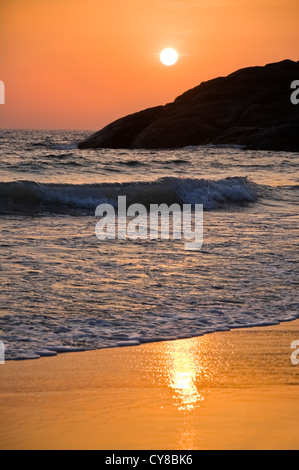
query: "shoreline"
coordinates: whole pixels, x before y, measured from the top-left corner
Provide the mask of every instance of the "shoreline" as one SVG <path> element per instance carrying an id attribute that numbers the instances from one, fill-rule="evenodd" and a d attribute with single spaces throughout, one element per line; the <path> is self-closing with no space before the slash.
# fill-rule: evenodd
<path id="1" fill-rule="evenodd" d="M 285 323 L 290 323 L 299 320 L 299 317 L 282 320 L 278 322 L 267 322 L 254 325 L 232 326 L 230 328 L 211 331 L 205 333 L 192 336 L 186 336 L 162 338 L 149 339 L 146 341 L 130 340 L 121 342 L 114 346 L 109 346 L 93 349 L 84 349 L 73 347 L 63 346 L 55 348 L 52 347 L 44 349 L 45 354 L 43 354 L 38 357 L 34 357 L 34 352 L 31 357 L 21 357 L 5 359 L 5 363 L 9 363 L 13 362 L 20 363 L 27 361 L 36 361 L 45 358 L 54 358 L 62 354 L 72 354 L 94 352 L 110 349 L 114 349 L 132 347 L 136 347 L 155 343 L 159 343 L 173 341 L 188 340 L 201 338 L 207 335 L 212 335 L 218 333 L 228 333 L 237 330 L 242 330 L 258 328 L 265 328 L 275 326 L 279 326 Z"/>
<path id="2" fill-rule="evenodd" d="M 0 378 L 1 382 L 0 403 L 2 417 L 0 427 L 0 449 L 99 449 L 112 450 L 165 449 L 169 450 L 226 449 L 299 449 L 299 440 L 297 436 L 299 377 L 299 367 L 291 364 L 291 342 L 299 339 L 299 319 L 277 325 L 237 329 L 192 338 L 141 344 L 138 348 L 128 347 L 112 348 L 76 353 L 60 354 L 55 357 L 44 357 L 39 360 L 10 361 L 0 367 Z"/>

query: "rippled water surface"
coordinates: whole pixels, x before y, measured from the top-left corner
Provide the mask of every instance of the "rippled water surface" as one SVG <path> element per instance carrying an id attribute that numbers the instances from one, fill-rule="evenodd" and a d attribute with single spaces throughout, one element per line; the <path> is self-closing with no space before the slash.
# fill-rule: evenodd
<path id="1" fill-rule="evenodd" d="M 0 131 L 0 243 L 1 247 L 0 338 L 5 343 L 7 359 L 34 358 L 66 351 L 91 349 L 194 336 L 244 326 L 272 324 L 298 317 L 298 267 L 297 263 L 298 217 L 298 154 L 269 152 L 245 151 L 237 148 L 195 147 L 169 151 L 127 150 L 78 150 L 75 142 L 87 136 L 89 132 Z M 95 235 L 95 207 L 104 201 L 116 205 L 118 195 L 126 195 L 129 202 L 204 204 L 204 245 L 200 252 L 186 252 L 182 240 L 98 240 Z"/>

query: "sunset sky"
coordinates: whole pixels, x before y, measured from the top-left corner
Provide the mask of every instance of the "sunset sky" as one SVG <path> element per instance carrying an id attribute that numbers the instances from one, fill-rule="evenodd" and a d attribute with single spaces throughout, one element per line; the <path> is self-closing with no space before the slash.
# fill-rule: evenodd
<path id="1" fill-rule="evenodd" d="M 0 45 L 1 51 L 0 78 L 6 85 L 6 104 L 0 106 L 0 128 L 88 129 L 96 130 L 115 119 L 144 108 L 173 101 L 176 96 L 206 80 L 230 73 L 240 68 L 288 59 L 299 60 L 298 48 L 299 40 L 299 0 L 66 0 L 1 0 L 0 11 Z M 162 66 L 158 55 L 166 47 L 174 47 L 179 53 L 179 61 L 173 67 Z"/>

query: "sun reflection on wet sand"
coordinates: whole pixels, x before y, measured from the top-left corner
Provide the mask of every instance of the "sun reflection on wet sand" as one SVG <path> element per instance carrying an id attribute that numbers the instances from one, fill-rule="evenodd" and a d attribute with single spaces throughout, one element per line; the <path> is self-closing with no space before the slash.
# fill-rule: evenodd
<path id="1" fill-rule="evenodd" d="M 173 390 L 173 405 L 180 411 L 184 411 L 189 412 L 200 406 L 204 399 L 206 392 L 204 386 L 205 379 L 215 374 L 215 370 L 211 370 L 206 362 L 204 352 L 205 348 L 207 347 L 205 337 L 201 343 L 202 345 L 202 354 L 198 347 L 198 342 L 193 339 L 181 341 L 166 342 L 163 348 L 163 371 L 167 384 Z"/>
<path id="2" fill-rule="evenodd" d="M 169 394 L 168 413 L 175 413 L 173 423 L 180 423 L 175 426 L 176 431 L 176 449 L 199 449 L 207 437 L 201 423 L 201 416 L 206 418 L 206 414 L 210 407 L 210 398 L 213 403 L 213 390 L 224 385 L 232 385 L 235 375 L 231 371 L 236 352 L 235 346 L 231 341 L 229 336 L 223 341 L 223 333 L 214 333 L 214 334 L 186 339 L 157 343 L 151 346 L 152 355 L 151 362 L 159 376 L 158 382 L 163 389 L 167 388 Z M 157 386 L 157 376 L 155 382 Z M 163 407 L 164 413 L 166 407 Z"/>
<path id="3" fill-rule="evenodd" d="M 174 392 L 174 396 L 175 403 L 179 410 L 186 411 L 184 410 L 191 411 L 198 403 L 204 399 L 202 394 L 198 390 L 196 386 L 196 365 L 194 361 L 194 357 L 192 353 L 190 345 L 185 351 L 181 351 L 175 350 L 169 351 L 169 362 L 171 363 L 170 372 L 169 383 Z"/>
<path id="4" fill-rule="evenodd" d="M 221 363 L 223 367 L 222 347 L 221 343 L 217 340 L 217 334 L 212 338 L 208 335 L 200 338 L 193 338 L 162 343 L 157 343 L 156 348 L 156 358 L 159 362 L 160 377 L 171 392 L 172 400 L 172 407 L 177 410 L 177 418 L 182 422 L 178 429 L 176 448 L 183 449 L 189 449 L 198 448 L 199 444 L 202 440 L 201 427 L 198 422 L 198 409 L 203 406 L 206 399 L 210 393 L 210 386 L 220 375 Z M 212 361 L 211 356 L 212 350 L 214 352 Z"/>

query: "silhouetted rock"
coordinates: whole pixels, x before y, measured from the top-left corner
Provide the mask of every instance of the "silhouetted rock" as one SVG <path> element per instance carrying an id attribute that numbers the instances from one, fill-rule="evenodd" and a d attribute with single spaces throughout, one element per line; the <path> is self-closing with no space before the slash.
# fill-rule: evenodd
<path id="1" fill-rule="evenodd" d="M 173 103 L 148 109 L 125 117 L 110 124 L 84 141 L 79 143 L 78 148 L 142 148 L 151 149 L 178 148 L 186 146 L 214 144 L 238 145 L 253 149 L 299 151 L 299 106 L 291 104 L 291 83 L 295 80 L 299 80 L 299 62 L 286 60 L 281 62 L 259 67 L 244 68 L 229 75 L 205 82 L 176 98 Z"/>

